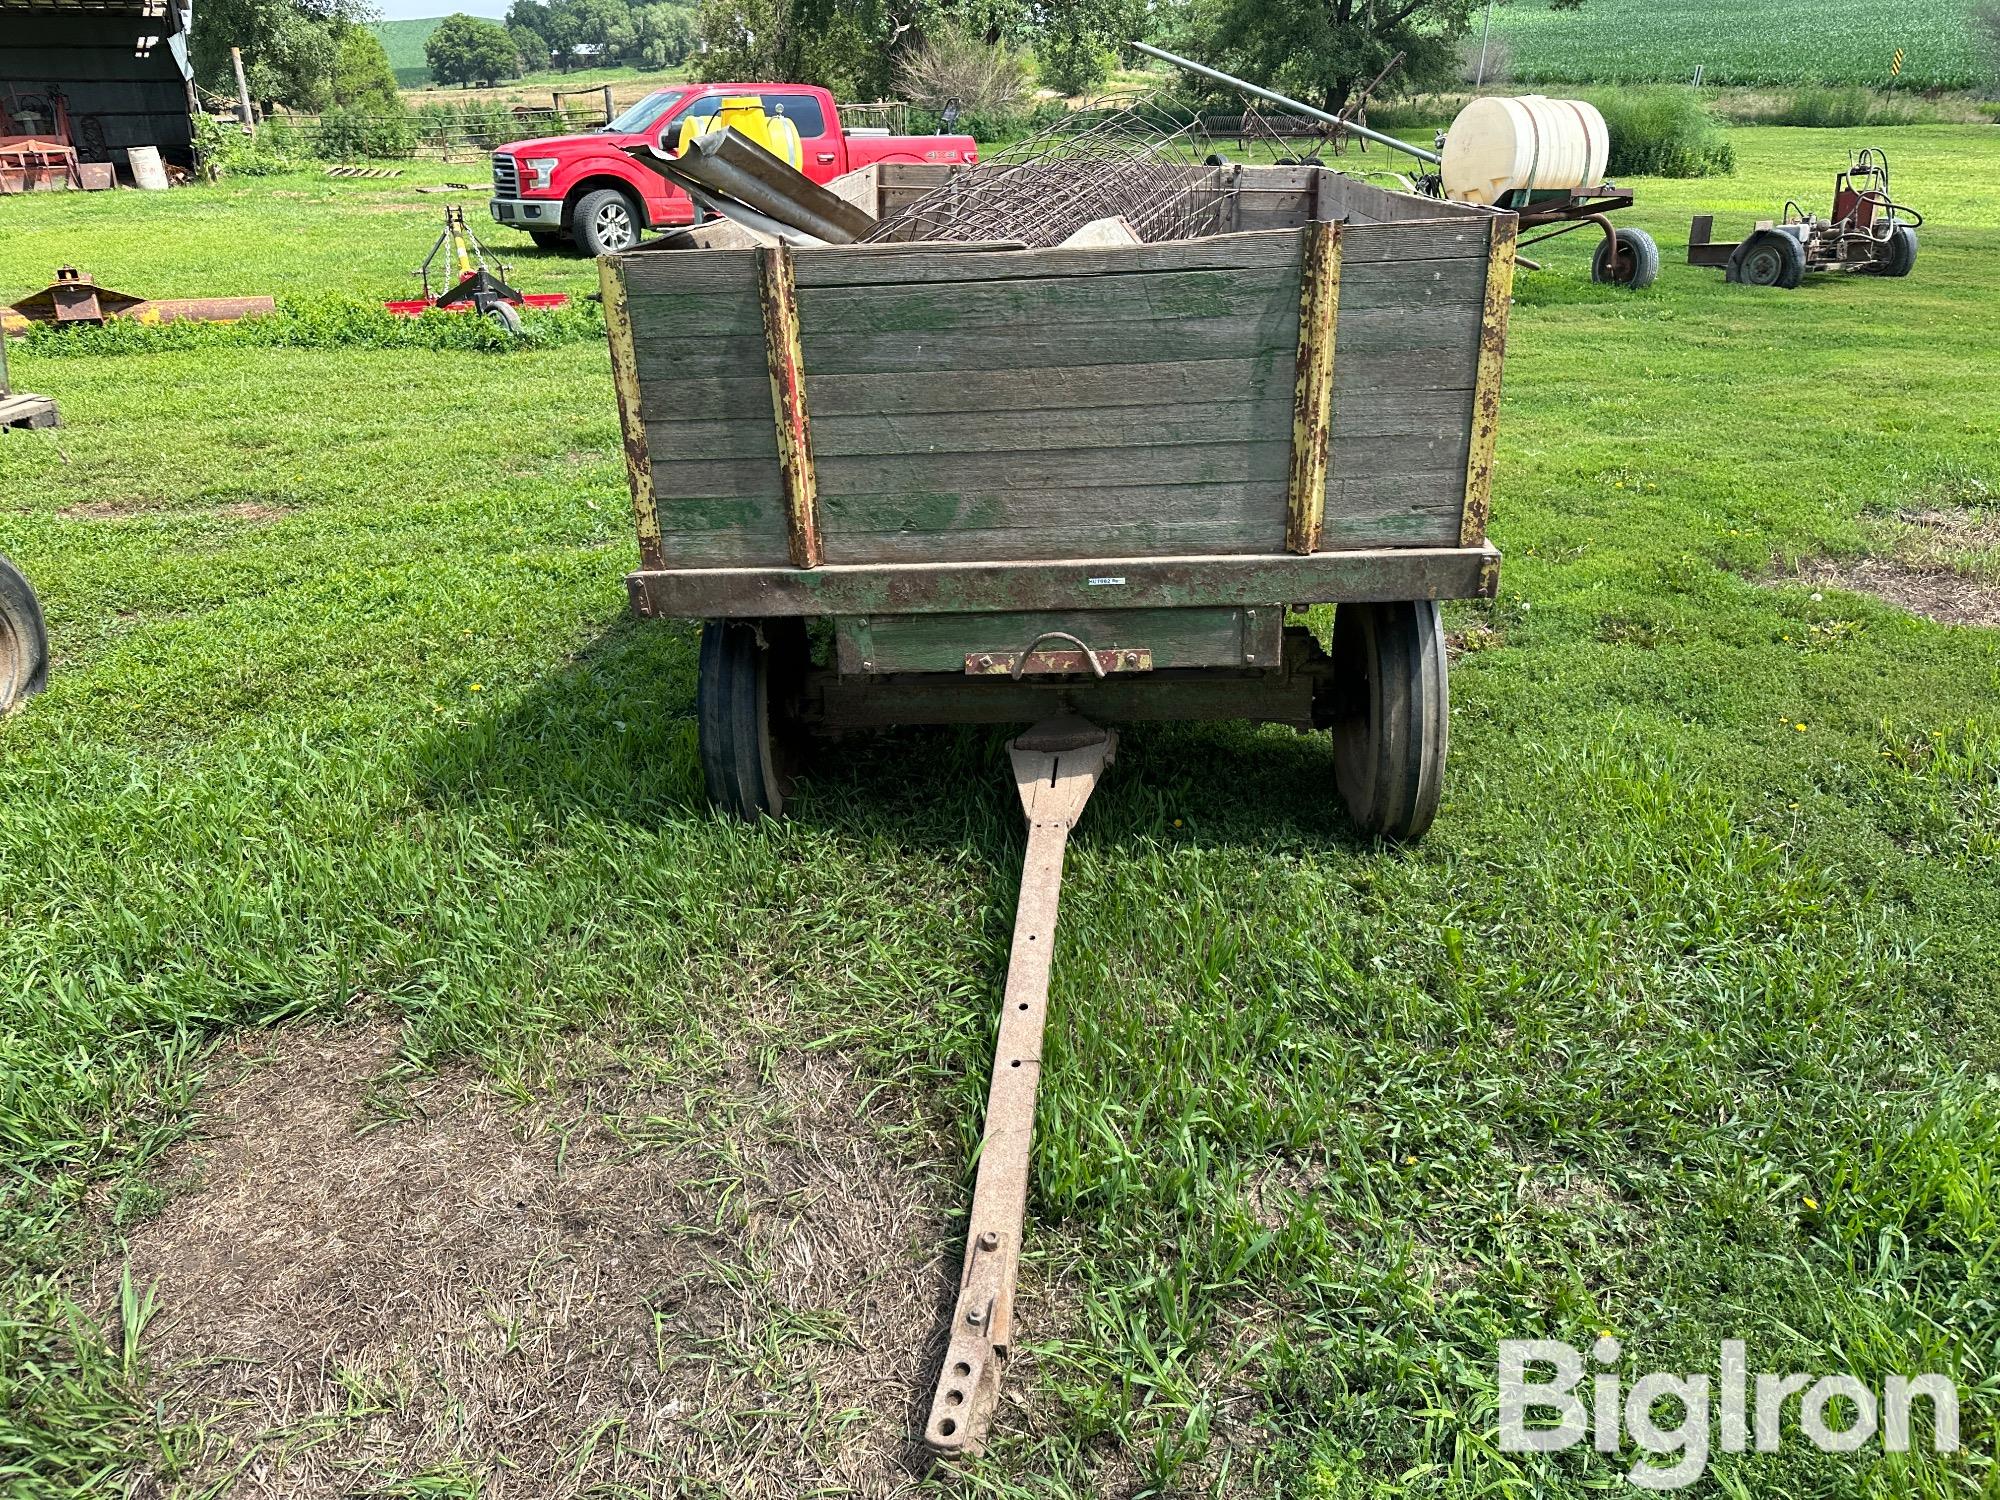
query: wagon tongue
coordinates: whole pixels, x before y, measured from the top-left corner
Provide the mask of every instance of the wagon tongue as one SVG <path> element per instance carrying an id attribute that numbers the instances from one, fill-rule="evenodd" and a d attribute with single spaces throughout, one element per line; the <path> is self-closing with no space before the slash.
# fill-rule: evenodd
<path id="1" fill-rule="evenodd" d="M 1033 1125 L 1054 933 L 1067 838 L 1115 751 L 1116 734 L 1072 715 L 1042 721 L 1010 742 L 1009 751 L 1029 833 L 958 1298 L 925 1435 L 926 1445 L 941 1455 L 977 1454 L 986 1442 L 1011 1341 L 1011 1319 L 1025 1213 Z"/>

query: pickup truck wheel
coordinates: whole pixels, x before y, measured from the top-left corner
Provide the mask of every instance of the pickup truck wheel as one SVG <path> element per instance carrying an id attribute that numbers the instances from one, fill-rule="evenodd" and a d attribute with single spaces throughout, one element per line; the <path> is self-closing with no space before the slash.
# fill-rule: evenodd
<path id="1" fill-rule="evenodd" d="M 545 250 L 557 250 L 563 245 L 567 237 L 563 232 L 550 230 L 528 230 L 531 240 L 537 248 Z"/>
<path id="2" fill-rule="evenodd" d="M 1448 665 L 1436 602 L 1422 600 L 1340 604 L 1335 615 L 1332 649 L 1336 672 L 1324 702 L 1315 705 L 1315 717 L 1329 726 L 1334 747 L 1336 788 L 1351 818 L 1364 832 L 1379 838 L 1408 842 L 1422 837 L 1432 823 L 1439 804 L 1448 743 Z"/>
<path id="3" fill-rule="evenodd" d="M 47 671 L 47 641 L 43 615 L 36 594 L 20 571 L 6 557 L 0 557 L 0 715 L 4 715 L 27 697 L 43 690 Z"/>
<path id="4" fill-rule="evenodd" d="M 784 620 L 709 620 L 703 625 L 697 673 L 697 728 L 699 753 L 707 795 L 717 809 L 744 822 L 783 817 L 801 740 L 791 713 L 810 654 L 802 621 Z"/>
<path id="5" fill-rule="evenodd" d="M 623 192 L 615 189 L 601 189 L 586 194 L 579 200 L 572 216 L 571 232 L 579 248 L 590 257 L 621 253 L 634 247 L 639 239 L 639 215 L 631 201 Z"/>

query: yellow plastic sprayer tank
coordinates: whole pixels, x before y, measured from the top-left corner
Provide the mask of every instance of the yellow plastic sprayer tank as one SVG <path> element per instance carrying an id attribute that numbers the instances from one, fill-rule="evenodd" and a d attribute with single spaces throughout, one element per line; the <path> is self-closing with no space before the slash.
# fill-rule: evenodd
<path id="1" fill-rule="evenodd" d="M 1444 195 L 1449 200 L 1486 205 L 1496 205 L 1518 190 L 1539 191 L 1598 186 L 1603 180 L 1609 153 L 1608 127 L 1597 109 L 1585 101 L 1528 96 L 1475 98 L 1461 110 L 1448 132 L 1440 167 Z"/>
<path id="2" fill-rule="evenodd" d="M 801 138 L 795 124 L 785 116 L 768 114 L 758 96 L 728 96 L 719 100 L 712 115 L 684 119 L 677 141 L 677 151 L 684 152 L 696 137 L 731 127 L 796 170 L 802 167 L 803 155 Z"/>

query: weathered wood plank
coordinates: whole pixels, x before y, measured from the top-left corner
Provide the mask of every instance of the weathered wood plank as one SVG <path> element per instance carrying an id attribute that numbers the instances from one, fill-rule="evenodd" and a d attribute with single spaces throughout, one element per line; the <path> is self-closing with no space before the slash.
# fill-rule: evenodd
<path id="1" fill-rule="evenodd" d="M 1082 412 L 1131 407 L 1149 408 L 1238 400 L 1257 401 L 1269 393 L 1288 400 L 1291 360 L 1269 354 L 1251 358 L 1193 358 L 1141 363 L 1095 363 L 1060 368 L 982 369 L 950 380 L 929 372 L 908 372 L 863 376 L 837 376 L 808 372 L 808 392 L 818 419 L 935 414 L 954 419 L 941 427 L 954 431 L 988 413 L 1068 409 Z"/>
<path id="2" fill-rule="evenodd" d="M 642 324 L 633 328 L 634 350 L 640 371 L 645 413 L 649 420 L 675 414 L 685 406 L 678 396 L 678 383 L 687 379 L 763 376 L 765 368 L 764 342 L 761 329 L 754 335 L 705 338 L 684 336 L 673 330 L 658 330 Z"/>
<path id="3" fill-rule="evenodd" d="M 1048 323 L 1087 323 L 1117 335 L 1129 324 L 1198 320 L 1266 320 L 1296 301 L 1297 265 L 1288 267 L 1049 278 L 1025 278 L 956 283 L 944 294 L 929 284 L 808 289 L 801 292 L 801 311 L 809 338 L 816 340 L 857 333 L 906 334 L 915 339 L 958 330 L 1012 329 Z"/>
<path id="4" fill-rule="evenodd" d="M 1274 604 L 1261 607 L 889 615 L 836 620 L 837 659 L 842 673 L 952 672 L 963 675 L 966 656 L 982 652 L 1002 654 L 1023 651 L 1046 632 L 1061 632 L 1078 638 L 1094 651 L 1146 648 L 1155 670 L 1195 667 L 1275 665 L 1280 648 L 1283 608 Z"/>
<path id="5" fill-rule="evenodd" d="M 762 336 L 762 316 L 755 285 L 704 290 L 677 289 L 632 294 L 634 324 L 652 334 L 691 339 Z M 695 251 L 689 253 L 690 260 L 697 258 Z"/>
<path id="6" fill-rule="evenodd" d="M 1193 351 L 1210 358 L 1250 358 L 1280 351 L 1289 359 L 1296 342 L 1296 298 L 1286 298 L 1286 304 L 1234 318 L 1194 317 L 1119 324 L 1039 322 L 1018 325 L 950 330 L 918 336 L 905 332 L 805 333 L 805 354 L 812 368 L 828 375 L 872 375 L 931 370 L 969 390 L 976 371 L 1061 367 L 1098 363 L 1113 348 L 1133 363 L 1167 362 Z"/>
<path id="7" fill-rule="evenodd" d="M 1282 485 L 1288 472 L 1290 444 L 1283 431 L 1270 437 L 1248 436 L 1120 448 L 1045 448 L 1017 453 L 876 455 L 821 459 L 820 472 L 823 504 L 856 493 L 920 492 L 981 492 L 1002 487 L 1027 491 L 1119 485 L 1230 483 L 1272 479 Z"/>
<path id="8" fill-rule="evenodd" d="M 1039 561 L 997 558 L 968 563 L 757 568 L 642 570 L 627 577 L 634 608 L 641 615 L 691 618 L 773 616 L 1250 605 L 1490 596 L 1497 590 L 1499 553 L 1484 547 L 1335 550 L 1306 555 L 1191 556 L 1168 559 L 1104 557 Z"/>
<path id="9" fill-rule="evenodd" d="M 908 249 L 892 255 L 882 246 L 845 246 L 801 251 L 797 270 L 801 288 L 1076 277 L 1292 267 L 1297 265 L 1296 234 L 1223 235 L 1110 249 L 1048 248 L 992 253 L 973 265 L 954 247 L 947 249 Z"/>
<path id="10" fill-rule="evenodd" d="M 1316 222 L 1304 234 L 1289 479 L 1286 549 L 1308 554 L 1318 547 L 1326 497 L 1332 426 L 1331 400 L 1336 352 L 1336 331 L 1341 292 L 1341 224 Z"/>

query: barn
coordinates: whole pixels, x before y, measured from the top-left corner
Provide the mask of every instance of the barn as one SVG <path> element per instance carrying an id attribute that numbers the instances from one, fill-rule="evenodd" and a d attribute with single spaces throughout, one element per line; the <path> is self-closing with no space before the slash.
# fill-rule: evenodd
<path id="1" fill-rule="evenodd" d="M 100 185 L 108 163 L 124 176 L 130 147 L 155 146 L 165 161 L 192 168 L 195 97 L 188 43 L 190 12 L 175 0 L 0 0 L 0 167 L 41 164 L 41 172 L 26 174 L 27 187 Z M 72 151 L 76 165 L 99 164 L 95 173 L 71 170 L 64 159 Z"/>

